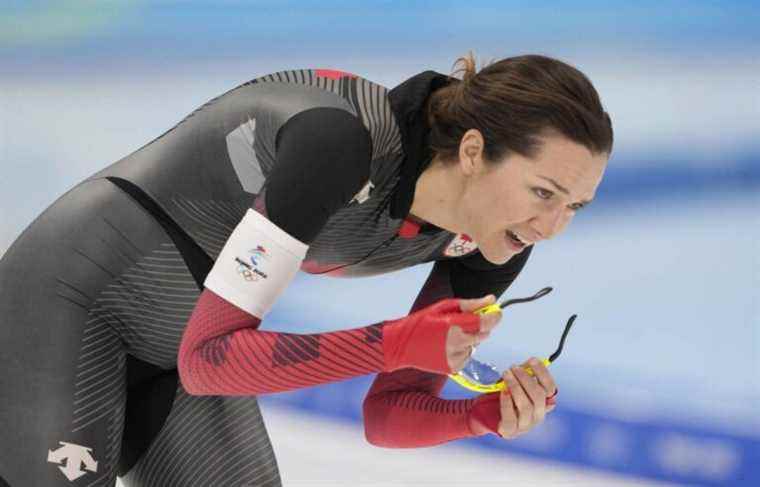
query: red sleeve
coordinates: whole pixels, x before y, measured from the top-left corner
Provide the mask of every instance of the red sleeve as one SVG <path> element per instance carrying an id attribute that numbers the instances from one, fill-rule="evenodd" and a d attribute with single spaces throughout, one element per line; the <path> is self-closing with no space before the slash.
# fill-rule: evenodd
<path id="1" fill-rule="evenodd" d="M 474 431 L 470 425 L 470 413 L 476 400 L 447 400 L 437 397 L 447 377 L 411 369 L 403 369 L 395 372 L 379 374 L 364 401 L 363 407 L 366 439 L 373 445 L 394 448 L 410 448 L 436 445 L 456 439 L 470 437 L 486 432 Z"/>
<path id="2" fill-rule="evenodd" d="M 183 336 L 178 356 L 178 368 L 183 385 L 188 393 L 196 395 L 250 395 L 286 391 L 382 371 L 385 365 L 382 343 L 382 324 L 349 330 L 307 335 L 259 331 L 260 320 L 232 305 L 209 290 L 203 290 Z"/>
<path id="3" fill-rule="evenodd" d="M 382 324 L 331 333 L 301 335 L 258 330 L 260 319 L 241 310 L 206 288 L 200 295 L 182 338 L 177 363 L 183 386 L 190 394 L 247 395 L 285 391 L 377 372 L 383 370 Z M 370 170 L 371 144 L 369 132 L 358 118 L 344 110 L 320 107 L 302 111 L 290 118 L 276 134 L 276 164 L 267 174 L 265 197 L 257 199 L 262 205 L 258 210 L 287 233 L 305 243 L 311 242 L 332 214 L 347 203 L 366 181 Z"/>
<path id="4" fill-rule="evenodd" d="M 474 399 L 458 400 L 448 400 L 438 397 L 448 377 L 412 369 L 406 369 L 378 374 L 363 403 L 365 437 L 373 445 L 395 448 L 405 448 L 431 446 L 457 439 L 483 435 L 489 433 L 497 434 L 500 411 L 499 393 L 482 395 Z M 529 251 L 502 266 L 494 266 L 485 262 L 480 254 L 457 261 L 445 261 L 437 262 L 413 306 L 412 312 L 438 300 L 455 295 L 462 298 L 474 298 L 490 293 L 501 295 L 521 271 L 530 252 Z"/>

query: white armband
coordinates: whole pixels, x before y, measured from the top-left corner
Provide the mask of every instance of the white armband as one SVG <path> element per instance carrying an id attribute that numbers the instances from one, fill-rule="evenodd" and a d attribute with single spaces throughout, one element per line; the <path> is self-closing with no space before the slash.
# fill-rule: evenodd
<path id="1" fill-rule="evenodd" d="M 244 311 L 263 319 L 279 296 L 293 279 L 299 269 L 309 247 L 277 226 L 255 210 L 249 209 L 243 219 L 231 234 L 204 283 L 205 287 Z"/>

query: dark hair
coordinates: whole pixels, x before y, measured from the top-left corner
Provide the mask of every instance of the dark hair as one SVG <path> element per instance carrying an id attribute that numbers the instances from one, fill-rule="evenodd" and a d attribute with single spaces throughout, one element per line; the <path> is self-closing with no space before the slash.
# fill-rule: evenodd
<path id="1" fill-rule="evenodd" d="M 541 55 L 527 55 L 508 58 L 487 65 L 476 73 L 474 56 L 470 53 L 465 57 L 459 58 L 453 66 L 463 65 L 452 74 L 463 73 L 462 80 L 450 83 L 432 93 L 428 102 L 428 122 L 431 128 L 429 141 L 432 151 L 446 162 L 457 157 L 460 140 L 467 130 L 474 128 L 481 132 L 485 140 L 484 155 L 486 160 L 492 163 L 513 152 L 533 159 L 541 148 L 540 136 L 555 131 L 584 146 L 593 154 L 612 153 L 613 131 L 609 114 L 603 109 L 597 92 L 588 78 L 577 69 L 561 61 Z"/>

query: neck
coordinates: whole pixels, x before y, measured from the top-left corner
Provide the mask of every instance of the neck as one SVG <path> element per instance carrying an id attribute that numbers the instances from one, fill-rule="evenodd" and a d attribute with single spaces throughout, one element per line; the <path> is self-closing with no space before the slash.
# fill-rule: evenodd
<path id="1" fill-rule="evenodd" d="M 458 202 L 462 191 L 461 178 L 454 177 L 453 171 L 457 170 L 457 165 L 445 164 L 434 158 L 426 169 L 421 174 L 416 183 L 413 201 L 410 211 L 410 216 L 444 229 L 454 233 L 461 233 Z"/>

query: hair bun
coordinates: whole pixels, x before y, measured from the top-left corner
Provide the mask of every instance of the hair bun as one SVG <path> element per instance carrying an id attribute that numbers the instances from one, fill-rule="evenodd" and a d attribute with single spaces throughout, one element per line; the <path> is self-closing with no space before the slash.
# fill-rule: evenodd
<path id="1" fill-rule="evenodd" d="M 453 67 L 461 66 L 453 71 L 454 75 L 461 73 L 462 75 L 462 81 L 465 87 L 470 84 L 473 78 L 477 75 L 476 60 L 472 51 L 469 51 L 467 55 L 459 58 L 455 62 Z"/>

